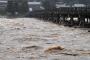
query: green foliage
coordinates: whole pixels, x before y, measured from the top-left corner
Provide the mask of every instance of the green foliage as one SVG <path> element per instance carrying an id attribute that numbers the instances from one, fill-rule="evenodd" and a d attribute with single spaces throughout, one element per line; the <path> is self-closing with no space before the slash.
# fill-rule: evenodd
<path id="1" fill-rule="evenodd" d="M 20 14 L 21 14 L 25 13 L 29 11 L 29 8 L 27 2 L 29 1 L 25 0 L 8 0 L 7 9 L 6 9 L 8 13 L 12 14 L 10 15 L 15 15 L 16 11 L 17 12 Z"/>
<path id="2" fill-rule="evenodd" d="M 55 2 L 57 1 L 53 0 L 42 0 L 41 2 L 43 7 L 46 9 L 52 9 L 56 7 L 56 3 Z"/>
<path id="3" fill-rule="evenodd" d="M 27 5 L 28 1 L 27 0 L 23 0 L 18 2 L 19 4 L 19 13 L 27 13 L 29 10 L 28 3 Z"/>
<path id="4" fill-rule="evenodd" d="M 18 3 L 16 1 L 10 0 L 9 0 L 7 6 L 6 11 L 7 9 L 7 12 L 11 13 L 13 15 L 16 13 L 14 12 L 18 12 Z"/>
<path id="5" fill-rule="evenodd" d="M 0 9 L 0 15 L 6 15 L 6 10 L 4 9 Z"/>

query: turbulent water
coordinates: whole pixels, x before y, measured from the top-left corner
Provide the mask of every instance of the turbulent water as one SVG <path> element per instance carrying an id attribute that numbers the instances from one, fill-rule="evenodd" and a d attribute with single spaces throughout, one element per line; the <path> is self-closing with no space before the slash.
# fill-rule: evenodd
<path id="1" fill-rule="evenodd" d="M 38 20 L 34 18 L 18 18 L 14 19 L 0 18 L 0 60 L 90 60 L 90 31 L 89 33 L 87 29 L 73 28 L 74 27 L 69 28 L 71 27 L 66 27 L 59 25 L 54 24 L 49 22 L 45 22 L 41 20 Z M 50 53 L 47 52 L 47 54 L 45 51 L 47 48 L 52 46 L 55 45 L 56 45 L 64 47 L 64 50 L 60 51 L 58 51 Z"/>

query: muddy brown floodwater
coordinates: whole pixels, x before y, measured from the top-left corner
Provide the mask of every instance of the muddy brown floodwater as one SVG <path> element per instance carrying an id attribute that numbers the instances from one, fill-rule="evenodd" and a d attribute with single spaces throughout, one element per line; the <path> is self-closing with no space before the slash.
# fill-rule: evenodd
<path id="1" fill-rule="evenodd" d="M 90 32 L 88 32 L 88 29 L 73 28 L 72 26 L 72 28 L 59 25 L 54 24 L 49 22 L 44 22 L 44 21 L 33 18 L 18 18 L 10 19 L 4 18 L 0 18 L 0 60 L 90 60 Z M 59 46 L 54 48 L 52 47 L 52 46 Z M 62 46 L 65 49 L 61 49 Z M 51 50 L 52 51 L 48 51 L 47 49 Z M 47 50 L 47 52 L 44 51 Z M 53 48 L 50 48 L 51 47 Z M 53 50 L 54 49 L 54 52 Z"/>

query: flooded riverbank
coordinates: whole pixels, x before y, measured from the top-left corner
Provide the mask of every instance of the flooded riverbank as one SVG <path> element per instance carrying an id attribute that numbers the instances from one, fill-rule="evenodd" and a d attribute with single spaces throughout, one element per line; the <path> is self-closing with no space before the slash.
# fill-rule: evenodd
<path id="1" fill-rule="evenodd" d="M 18 18 L 12 19 L 0 18 L 0 60 L 90 60 L 90 32 L 88 32 L 88 29 L 75 28 L 71 27 L 70 29 L 70 27 L 66 27 L 61 25 L 57 25 L 49 22 L 45 22 L 40 20 L 38 20 L 34 18 Z M 60 49 L 53 51 L 49 52 L 45 52 L 45 49 L 46 51 L 49 47 L 53 47 L 51 46 L 61 46 L 65 49 L 61 50 L 58 50 Z"/>

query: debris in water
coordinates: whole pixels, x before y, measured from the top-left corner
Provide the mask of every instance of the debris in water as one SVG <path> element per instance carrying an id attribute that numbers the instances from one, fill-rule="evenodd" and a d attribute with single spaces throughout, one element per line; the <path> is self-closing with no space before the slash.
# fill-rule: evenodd
<path id="1" fill-rule="evenodd" d="M 61 46 L 50 46 L 52 47 L 48 47 L 45 51 L 46 52 L 51 52 L 56 51 L 63 50 L 65 49 Z"/>
<path id="2" fill-rule="evenodd" d="M 28 49 L 29 48 L 39 48 L 39 46 L 26 46 L 28 47 L 24 47 Z"/>
<path id="3" fill-rule="evenodd" d="M 36 50 L 34 51 L 41 49 L 41 47 L 40 46 L 36 46 L 32 45 L 34 46 L 30 46 L 24 47 L 23 46 L 22 51 L 27 52 L 33 51 Z"/>
<path id="4" fill-rule="evenodd" d="M 61 53 L 61 54 L 73 56 L 78 56 L 80 54 L 70 53 Z"/>
<path id="5" fill-rule="evenodd" d="M 90 32 L 90 30 L 87 31 Z"/>

